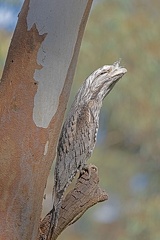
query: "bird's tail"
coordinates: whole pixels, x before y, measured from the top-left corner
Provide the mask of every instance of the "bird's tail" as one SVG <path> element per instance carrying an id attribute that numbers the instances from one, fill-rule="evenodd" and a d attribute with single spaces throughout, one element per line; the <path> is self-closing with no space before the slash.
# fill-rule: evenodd
<path id="1" fill-rule="evenodd" d="M 54 195 L 54 202 L 53 207 L 51 213 L 50 226 L 48 232 L 47 239 L 50 239 L 53 234 L 53 232 L 54 232 L 56 228 L 58 223 L 59 215 L 62 203 L 61 204 L 62 200 L 62 196 L 63 196 L 62 194 L 58 194 L 59 196 Z"/>

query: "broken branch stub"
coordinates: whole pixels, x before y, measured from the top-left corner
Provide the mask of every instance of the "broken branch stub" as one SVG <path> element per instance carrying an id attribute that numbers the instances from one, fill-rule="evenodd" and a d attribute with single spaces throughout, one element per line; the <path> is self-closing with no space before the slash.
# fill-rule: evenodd
<path id="1" fill-rule="evenodd" d="M 100 202 L 104 201 L 108 199 L 107 193 L 99 187 L 99 180 L 97 167 L 93 165 L 91 165 L 91 174 L 89 179 L 88 176 L 88 172 L 86 172 L 78 178 L 74 189 L 68 193 L 63 201 L 60 213 L 59 221 L 54 233 L 53 232 L 52 240 L 55 240 L 66 227 L 72 224 L 78 220 L 84 213 L 87 209 Z M 49 226 L 50 228 L 51 211 L 50 211 L 41 222 L 40 225 L 39 232 L 39 236 L 37 240 L 41 240 L 45 238 L 48 232 Z"/>

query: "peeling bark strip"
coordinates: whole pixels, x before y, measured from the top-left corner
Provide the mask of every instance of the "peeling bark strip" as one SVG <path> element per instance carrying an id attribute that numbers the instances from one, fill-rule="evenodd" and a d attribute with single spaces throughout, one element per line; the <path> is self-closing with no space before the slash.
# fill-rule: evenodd
<path id="1" fill-rule="evenodd" d="M 34 75 L 34 79 L 38 82 L 38 86 L 36 94 L 34 98 L 34 102 L 33 117 L 35 124 L 40 127 L 47 128 L 52 118 L 56 112 L 58 107 L 59 101 L 59 97 L 62 91 L 64 83 L 64 80 L 67 74 L 74 52 L 74 47 L 77 40 L 77 35 L 79 30 L 78 25 L 79 27 L 82 20 L 83 14 L 86 8 L 87 4 L 87 0 L 69 0 L 63 1 L 51 0 L 39 0 L 39 4 L 34 8 L 35 0 L 30 0 L 29 7 L 29 11 L 27 17 L 27 27 L 29 31 L 35 23 L 35 25 L 39 35 L 47 34 L 38 51 L 37 59 L 37 63 L 43 67 L 40 69 L 36 69 Z M 63 16 L 64 21 L 60 21 L 59 16 Z M 75 11 L 77 4 L 79 4 L 79 8 Z M 72 6 L 69 9 L 68 5 Z M 46 103 L 46 98 L 48 100 Z"/>
<path id="2" fill-rule="evenodd" d="M 99 182 L 98 172 L 97 168 L 93 164 L 91 167 L 91 175 L 89 179 L 88 176 L 88 172 L 85 172 L 77 181 L 74 189 L 70 192 L 67 195 L 63 201 L 60 213 L 60 216 L 57 228 L 56 228 L 52 238 L 52 240 L 56 240 L 57 238 L 64 229 L 68 226 L 76 221 L 83 215 L 86 210 L 99 202 L 100 202 L 104 201 L 108 199 L 106 192 L 101 189 L 98 184 Z M 44 219 L 40 222 L 39 236 L 37 240 L 43 240 L 48 232 L 49 226 L 50 228 L 50 223 L 51 213 L 48 213 Z"/>
<path id="3" fill-rule="evenodd" d="M 0 188 L 0 240 L 33 240 L 37 238 L 37 234 L 44 190 L 47 179 L 56 151 L 57 141 L 70 91 L 80 46 L 81 41 L 91 5 L 92 0 L 77 0 L 75 5 L 73 0 L 48 0 L 44 1 L 40 0 L 25 0 L 24 4 L 20 13 L 16 29 L 12 39 L 0 85 Z"/>

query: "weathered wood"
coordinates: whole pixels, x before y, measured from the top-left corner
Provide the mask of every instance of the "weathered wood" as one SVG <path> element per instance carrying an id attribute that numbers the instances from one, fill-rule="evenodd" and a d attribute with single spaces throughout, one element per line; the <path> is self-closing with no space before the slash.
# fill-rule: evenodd
<path id="1" fill-rule="evenodd" d="M 90 9 L 92 0 L 45 0 L 26 0 L 19 15 L 17 26 L 12 39 L 7 58 L 0 85 L 0 192 L 1 196 L 0 201 L 0 240 L 10 240 L 19 239 L 21 240 L 36 239 L 41 211 L 43 195 L 47 179 L 56 151 L 57 142 L 65 110 L 69 95 L 74 73 L 81 40 Z"/>
<path id="2" fill-rule="evenodd" d="M 98 172 L 97 168 L 93 164 L 91 167 L 91 174 L 89 179 L 88 176 L 88 172 L 86 172 L 79 178 L 78 178 L 75 186 L 73 190 L 69 192 L 63 201 L 60 213 L 59 221 L 52 238 L 52 240 L 55 240 L 65 228 L 79 219 L 87 209 L 91 207 L 97 203 L 100 202 L 104 201 L 108 199 L 106 192 L 101 189 L 98 184 L 99 182 Z M 44 239 L 48 232 L 50 225 L 51 212 L 50 211 L 42 221 L 41 220 L 39 231 L 39 236 L 37 240 L 41 240 Z"/>

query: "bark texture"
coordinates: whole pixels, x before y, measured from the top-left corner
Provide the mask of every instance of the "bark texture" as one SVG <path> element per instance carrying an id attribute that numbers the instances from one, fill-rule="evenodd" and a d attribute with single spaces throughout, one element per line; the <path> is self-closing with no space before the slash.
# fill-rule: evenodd
<path id="1" fill-rule="evenodd" d="M 96 203 L 104 201 L 108 199 L 107 193 L 99 187 L 98 182 L 99 184 L 98 169 L 93 165 L 91 165 L 90 168 L 91 170 L 91 174 L 89 178 L 88 176 L 88 172 L 86 172 L 78 178 L 76 183 L 74 189 L 69 192 L 66 196 L 62 203 L 61 209 L 60 212 L 59 221 L 51 240 L 55 240 L 66 227 L 70 225 L 76 221 L 83 215 L 86 210 L 96 204 Z M 48 230 L 50 226 L 51 212 L 50 211 L 42 221 L 41 220 L 39 231 L 39 236 L 37 240 L 41 240 L 45 239 L 48 232 Z"/>
<path id="2" fill-rule="evenodd" d="M 79 7 L 83 5 L 85 9 L 81 17 L 81 21 L 77 24 L 78 32 L 75 43 L 73 45 L 73 53 L 71 58 L 66 60 L 70 63 L 64 79 L 61 79 L 63 86 L 62 90 L 58 96 L 58 107 L 48 126 L 43 128 L 36 125 L 33 119 L 34 100 L 40 83 L 34 79 L 35 70 L 41 70 L 43 67 L 37 60 L 38 51 L 44 41 L 49 35 L 46 33 L 40 34 L 37 28 L 37 22 L 29 30 L 27 26 L 27 18 L 31 0 L 26 0 L 19 15 L 17 26 L 12 39 L 0 85 L 0 181 L 0 240 L 13 240 L 18 239 L 23 240 L 36 239 L 38 230 L 40 216 L 41 212 L 43 195 L 48 175 L 56 152 L 56 148 L 65 110 L 69 95 L 79 51 L 80 44 L 92 1 L 77 1 L 77 6 L 72 10 L 79 12 Z M 68 28 L 66 32 L 72 39 L 71 28 Z M 37 5 L 44 1 L 34 0 L 35 9 Z M 66 22 L 62 15 L 59 15 L 59 21 Z M 45 102 L 46 106 L 50 104 L 50 100 L 46 97 Z M 68 0 L 68 8 L 72 8 L 72 1 Z M 47 1 L 56 4 L 56 0 L 49 0 Z M 53 67 L 56 60 L 56 56 L 54 56 Z M 64 69 L 56 69 L 60 73 Z M 75 20 L 71 19 L 72 23 Z M 52 21 L 50 25 L 52 28 Z"/>

